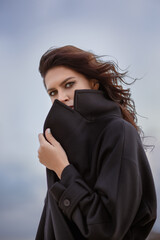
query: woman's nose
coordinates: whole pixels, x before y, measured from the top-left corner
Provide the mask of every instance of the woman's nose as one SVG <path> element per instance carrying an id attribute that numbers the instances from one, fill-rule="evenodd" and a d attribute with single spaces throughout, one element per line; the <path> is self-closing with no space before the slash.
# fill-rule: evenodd
<path id="1" fill-rule="evenodd" d="M 64 103 L 68 100 L 69 100 L 69 98 L 66 94 L 61 92 L 61 93 L 58 94 L 58 100 Z"/>

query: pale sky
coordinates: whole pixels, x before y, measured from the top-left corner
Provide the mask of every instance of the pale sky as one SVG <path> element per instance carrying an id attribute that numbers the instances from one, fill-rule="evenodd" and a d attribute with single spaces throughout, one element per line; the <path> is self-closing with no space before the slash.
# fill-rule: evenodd
<path id="1" fill-rule="evenodd" d="M 158 197 L 160 201 L 160 187 L 159 183 L 160 169 L 160 126 L 159 122 L 160 116 L 159 108 L 160 104 L 159 96 L 160 84 L 159 76 L 160 62 L 160 2 L 156 0 L 137 0 L 133 1 L 123 0 L 93 0 L 34 0 L 30 1 L 18 0 L 0 0 L 0 7 L 0 86 L 0 110 L 1 114 L 0 121 L 1 132 L 0 137 L 0 189 L 1 193 L 0 206 L 0 240 L 29 240 L 34 239 L 42 210 L 46 191 L 46 183 L 45 168 L 41 166 L 37 158 L 38 142 L 38 133 L 42 131 L 45 118 L 51 106 L 51 103 L 44 89 L 38 69 L 39 61 L 42 54 L 52 46 L 61 46 L 71 44 L 86 50 L 90 50 L 98 55 L 110 55 L 106 59 L 116 60 L 122 69 L 128 68 L 129 74 L 135 78 L 143 78 L 131 86 L 132 97 L 135 101 L 138 114 L 145 117 L 138 117 L 139 124 L 143 129 L 146 136 L 153 136 L 146 141 L 155 145 L 154 150 L 148 154 L 149 160 L 154 176 Z M 160 232 L 160 222 L 156 221 L 154 229 Z"/>

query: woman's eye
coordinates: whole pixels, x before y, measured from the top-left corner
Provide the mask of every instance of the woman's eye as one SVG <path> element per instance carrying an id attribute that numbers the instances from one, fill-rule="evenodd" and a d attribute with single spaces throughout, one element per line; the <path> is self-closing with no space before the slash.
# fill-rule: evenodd
<path id="1" fill-rule="evenodd" d="M 50 96 L 54 96 L 55 95 L 55 91 L 53 91 L 49 93 Z"/>
<path id="2" fill-rule="evenodd" d="M 75 82 L 69 82 L 67 83 L 66 83 L 65 87 L 67 88 L 71 87 L 74 83 Z"/>

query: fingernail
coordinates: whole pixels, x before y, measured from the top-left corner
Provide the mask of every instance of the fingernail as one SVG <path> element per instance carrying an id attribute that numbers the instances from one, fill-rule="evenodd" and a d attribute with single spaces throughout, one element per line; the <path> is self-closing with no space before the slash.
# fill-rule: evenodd
<path id="1" fill-rule="evenodd" d="M 48 127 L 47 131 L 50 135 L 51 132 L 50 127 L 49 129 Z"/>

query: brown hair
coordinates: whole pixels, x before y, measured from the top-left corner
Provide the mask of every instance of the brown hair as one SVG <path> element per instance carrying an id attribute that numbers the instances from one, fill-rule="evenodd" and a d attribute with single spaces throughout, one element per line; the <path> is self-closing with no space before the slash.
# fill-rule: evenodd
<path id="1" fill-rule="evenodd" d="M 130 89 L 123 89 L 122 84 L 130 85 L 123 79 L 127 76 L 127 72 L 120 73 L 118 65 L 114 62 L 108 61 L 102 61 L 99 56 L 87 51 L 78 48 L 70 45 L 58 48 L 52 48 L 47 51 L 42 57 L 40 61 L 39 70 L 44 81 L 45 86 L 45 76 L 48 70 L 56 66 L 65 66 L 78 72 L 84 75 L 88 80 L 93 79 L 97 79 L 100 85 L 99 89 L 104 91 L 108 95 L 110 99 L 119 104 L 122 114 L 123 118 L 127 121 L 131 123 L 139 132 L 141 130 L 137 125 L 137 119 L 136 115 L 135 104 L 131 97 Z"/>

